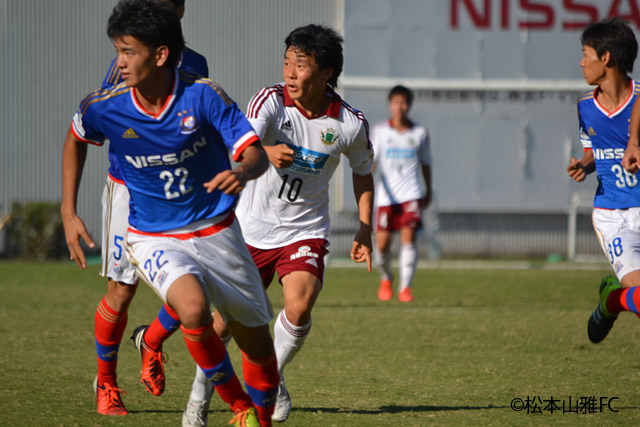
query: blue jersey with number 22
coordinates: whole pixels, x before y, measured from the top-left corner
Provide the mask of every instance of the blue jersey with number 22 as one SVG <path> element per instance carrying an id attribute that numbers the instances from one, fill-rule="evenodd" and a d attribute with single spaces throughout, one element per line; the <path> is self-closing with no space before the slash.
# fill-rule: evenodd
<path id="1" fill-rule="evenodd" d="M 105 140 L 110 140 L 110 152 L 117 160 L 122 178 L 131 195 L 129 221 L 130 225 L 144 232 L 161 232 L 185 226 L 194 222 L 215 217 L 233 209 L 238 196 L 229 196 L 218 190 L 208 194 L 202 185 L 219 173 L 230 168 L 229 150 L 236 161 L 245 148 L 258 139 L 246 117 L 222 89 L 209 79 L 195 79 L 188 74 L 176 70 L 172 92 L 161 111 L 155 115 L 145 111 L 137 100 L 133 89 L 121 84 L 89 94 L 82 102 L 73 119 L 72 130 L 77 139 L 102 146 Z"/>

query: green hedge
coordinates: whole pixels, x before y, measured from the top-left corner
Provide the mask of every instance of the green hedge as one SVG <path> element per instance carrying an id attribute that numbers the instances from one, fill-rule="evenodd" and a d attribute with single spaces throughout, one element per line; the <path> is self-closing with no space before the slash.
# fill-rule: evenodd
<path id="1" fill-rule="evenodd" d="M 32 260 L 43 260 L 60 259 L 68 257 L 64 231 L 60 211 L 60 202 L 29 202 L 25 203 L 13 202 L 11 212 L 11 217 L 6 226 L 6 256 L 14 258 L 22 258 Z"/>

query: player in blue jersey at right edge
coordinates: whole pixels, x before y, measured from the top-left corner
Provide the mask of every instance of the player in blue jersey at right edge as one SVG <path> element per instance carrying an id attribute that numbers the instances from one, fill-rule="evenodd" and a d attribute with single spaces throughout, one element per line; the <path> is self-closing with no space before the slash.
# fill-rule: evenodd
<path id="1" fill-rule="evenodd" d="M 640 85 L 630 78 L 638 48 L 636 38 L 627 24 L 618 18 L 590 24 L 581 35 L 583 57 L 580 63 L 586 82 L 597 86 L 594 91 L 581 97 L 578 102 L 580 137 L 585 153 L 582 160 L 571 159 L 568 169 L 569 175 L 576 181 L 584 181 L 586 174 L 597 171 L 598 185 L 594 199 L 593 224 L 600 243 L 616 275 L 603 278 L 599 288 L 599 302 L 588 322 L 588 337 L 594 343 L 599 343 L 607 336 L 622 308 L 619 296 L 623 290 L 640 284 L 640 190 L 636 176 L 626 171 L 621 164 L 629 133 L 629 121 L 634 103 L 640 92 Z"/>
<path id="2" fill-rule="evenodd" d="M 184 44 L 179 18 L 167 3 L 142 0 L 121 0 L 114 9 L 108 24 L 108 34 L 118 53 L 117 61 L 125 83 L 92 93 L 83 100 L 66 136 L 63 153 L 61 210 L 71 257 L 82 267 L 86 264 L 79 240 L 92 241 L 76 210 L 77 196 L 88 143 L 100 145 L 109 140 L 109 153 L 119 167 L 121 176 L 130 194 L 129 228 L 125 241 L 127 254 L 137 271 L 179 316 L 188 351 L 236 415 L 232 421 L 236 426 L 270 426 L 279 382 L 275 353 L 268 326 L 273 313 L 257 269 L 245 244 L 233 211 L 238 192 L 267 169 L 268 159 L 253 128 L 234 102 L 210 79 L 197 79 L 176 69 Z M 213 330 L 210 303 L 215 305 L 242 351 L 243 372 L 248 394 L 243 389 L 234 371 L 225 347 Z M 104 384 L 105 391 L 113 400 L 120 401 L 118 385 Z M 230 170 L 229 152 L 240 165 Z"/>

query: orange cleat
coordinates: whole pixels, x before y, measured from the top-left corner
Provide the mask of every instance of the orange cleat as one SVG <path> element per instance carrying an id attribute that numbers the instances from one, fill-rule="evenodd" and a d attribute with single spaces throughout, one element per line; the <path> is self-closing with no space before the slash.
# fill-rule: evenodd
<path id="1" fill-rule="evenodd" d="M 407 287 L 401 291 L 398 296 L 399 300 L 402 302 L 409 302 L 413 301 L 413 297 L 411 287 Z"/>
<path id="2" fill-rule="evenodd" d="M 131 338 L 140 353 L 142 361 L 141 377 L 141 381 L 149 392 L 156 396 L 160 395 L 164 392 L 165 384 L 165 378 L 163 365 L 164 359 L 162 349 L 155 351 L 148 347 L 144 341 L 144 334 L 148 326 L 144 325 L 136 328 Z"/>
<path id="3" fill-rule="evenodd" d="M 105 383 L 105 384 L 96 386 L 97 411 L 103 415 L 125 415 L 129 414 L 121 399 L 120 394 L 127 394 L 121 389 L 117 388 L 117 385 L 113 386 Z"/>
<path id="4" fill-rule="evenodd" d="M 391 299 L 393 296 L 393 292 L 391 286 L 392 284 L 390 280 L 383 280 L 380 282 L 380 286 L 378 290 L 378 296 L 379 300 L 383 301 L 387 301 Z"/>

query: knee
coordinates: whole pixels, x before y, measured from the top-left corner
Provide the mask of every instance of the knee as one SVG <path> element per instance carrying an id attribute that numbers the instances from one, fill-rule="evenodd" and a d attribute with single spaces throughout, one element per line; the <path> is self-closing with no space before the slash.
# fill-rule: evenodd
<path id="1" fill-rule="evenodd" d="M 290 304 L 285 307 L 285 314 L 288 321 L 292 324 L 296 326 L 301 326 L 307 324 L 309 321 L 311 316 L 312 304 L 310 300 L 306 299 L 301 299 Z"/>
<path id="2" fill-rule="evenodd" d="M 206 326 L 212 323 L 212 318 L 209 310 L 204 306 L 195 303 L 193 304 L 188 304 L 180 307 L 180 311 L 177 312 L 183 327 L 187 329 L 194 329 Z"/>
<path id="3" fill-rule="evenodd" d="M 137 290 L 137 285 L 130 285 L 109 280 L 109 283 L 106 298 L 108 304 L 114 311 L 120 312 L 127 310 Z"/>

